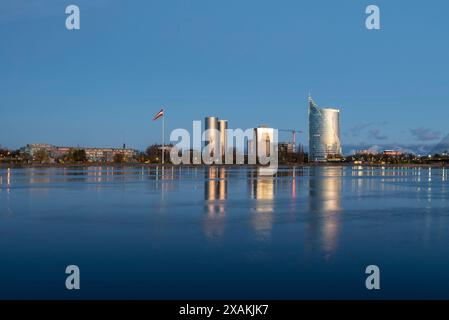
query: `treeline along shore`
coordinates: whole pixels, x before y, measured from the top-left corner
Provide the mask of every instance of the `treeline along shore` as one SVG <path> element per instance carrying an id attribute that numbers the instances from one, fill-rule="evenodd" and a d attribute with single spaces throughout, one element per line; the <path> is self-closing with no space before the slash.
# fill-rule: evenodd
<path id="1" fill-rule="evenodd" d="M 162 165 L 162 151 L 164 149 L 165 167 L 179 166 L 186 167 L 193 167 L 210 166 L 203 162 L 201 152 L 193 150 L 180 150 L 178 155 L 183 157 L 183 163 L 178 165 L 171 163 L 170 153 L 172 146 L 151 145 L 144 151 L 122 148 L 75 148 L 57 147 L 43 144 L 41 145 L 32 145 L 16 150 L 0 149 L 0 168 L 21 168 L 80 167 L 93 166 L 140 167 L 144 166 L 149 167 Z M 271 158 L 269 165 L 280 167 L 305 167 L 328 166 L 369 166 L 434 167 L 445 167 L 449 165 L 449 156 L 446 151 L 441 154 L 427 155 L 422 156 L 409 153 L 402 153 L 398 151 L 386 151 L 378 153 L 364 152 L 346 156 L 336 156 L 328 157 L 326 161 L 320 162 L 309 161 L 309 154 L 301 147 L 295 151 L 278 147 L 277 160 L 276 164 Z M 224 164 L 212 163 L 216 166 L 237 167 L 263 167 L 263 165 L 248 164 L 248 156 L 234 149 L 232 155 L 234 159 L 243 159 L 243 164 Z M 226 163 L 224 157 L 221 163 Z"/>

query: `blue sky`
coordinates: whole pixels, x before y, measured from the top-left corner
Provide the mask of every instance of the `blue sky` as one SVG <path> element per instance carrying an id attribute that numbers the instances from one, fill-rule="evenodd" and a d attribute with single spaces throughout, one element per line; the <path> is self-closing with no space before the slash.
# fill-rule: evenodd
<path id="1" fill-rule="evenodd" d="M 448 133 L 449 105 L 449 21 L 447 17 L 449 2 L 444 0 L 423 1 L 299 0 L 272 1 L 254 0 L 116 1 L 96 0 L 49 1 L 2 0 L 0 14 L 0 144 L 14 149 L 28 143 L 45 142 L 59 145 L 118 146 L 125 142 L 128 146 L 141 149 L 160 140 L 160 123 L 151 122 L 151 118 L 163 105 L 166 109 L 167 138 L 170 128 L 192 128 L 191 120 L 201 120 L 208 114 L 229 120 L 229 127 L 247 128 L 265 124 L 279 128 L 295 128 L 307 131 L 307 95 L 310 91 L 319 106 L 341 107 L 342 144 L 435 144 Z M 370 3 L 380 6 L 382 31 L 370 31 L 365 28 L 365 9 Z M 65 29 L 65 6 L 77 3 L 81 12 L 81 30 L 69 31 Z M 308 135 L 304 134 L 298 138 L 305 143 Z"/>

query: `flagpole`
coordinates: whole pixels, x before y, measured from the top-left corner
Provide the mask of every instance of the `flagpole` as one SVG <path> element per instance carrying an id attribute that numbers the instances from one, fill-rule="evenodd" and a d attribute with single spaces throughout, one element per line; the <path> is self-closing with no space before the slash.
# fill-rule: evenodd
<path id="1" fill-rule="evenodd" d="M 162 117 L 162 164 L 164 164 L 165 151 L 164 134 L 165 115 L 165 112 Z"/>

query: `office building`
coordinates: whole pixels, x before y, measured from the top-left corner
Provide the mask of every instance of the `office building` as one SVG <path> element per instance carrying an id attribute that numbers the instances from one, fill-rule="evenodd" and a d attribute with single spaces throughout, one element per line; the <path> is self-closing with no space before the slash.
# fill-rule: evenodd
<path id="1" fill-rule="evenodd" d="M 278 149 L 280 153 L 290 154 L 294 154 L 296 151 L 295 145 L 293 143 L 287 142 L 280 142 L 278 145 Z"/>
<path id="2" fill-rule="evenodd" d="M 223 158 L 225 155 L 227 147 L 227 138 L 228 120 L 219 120 L 218 117 L 205 117 L 205 147 L 211 145 L 209 148 L 210 156 L 214 158 L 218 156 L 219 157 Z"/>
<path id="3" fill-rule="evenodd" d="M 218 118 L 216 117 L 206 117 L 205 120 L 205 147 L 209 149 L 209 153 L 210 157 L 214 158 L 218 153 L 219 155 L 219 142 L 220 136 L 218 133 L 219 128 L 218 127 Z"/>
<path id="4" fill-rule="evenodd" d="M 37 151 L 43 150 L 48 154 L 49 158 L 54 159 L 58 159 L 68 155 L 71 151 L 76 150 L 84 150 L 86 155 L 87 162 L 111 162 L 114 160 L 114 156 L 119 154 L 126 158 L 132 158 L 138 154 L 138 150 L 123 148 L 111 148 L 79 147 L 57 146 L 52 145 L 48 144 L 29 144 L 24 147 L 20 151 L 28 155 L 33 159 Z"/>
<path id="5" fill-rule="evenodd" d="M 314 162 L 323 162 L 340 157 L 342 152 L 341 148 L 340 133 L 340 110 L 333 108 L 319 108 L 315 103 L 311 97 L 309 97 L 309 106 L 308 110 L 309 114 L 309 161 Z"/>
<path id="6" fill-rule="evenodd" d="M 218 122 L 218 126 L 220 133 L 220 150 L 222 158 L 224 159 L 227 148 L 227 137 L 228 121 L 226 120 L 219 120 Z"/>
<path id="7" fill-rule="evenodd" d="M 275 137 L 275 129 L 269 127 L 262 125 L 254 129 L 254 137 L 256 142 L 255 145 L 255 151 L 257 156 L 263 156 L 270 157 L 272 149 L 272 147 L 278 147 L 272 144 L 276 144 Z"/>

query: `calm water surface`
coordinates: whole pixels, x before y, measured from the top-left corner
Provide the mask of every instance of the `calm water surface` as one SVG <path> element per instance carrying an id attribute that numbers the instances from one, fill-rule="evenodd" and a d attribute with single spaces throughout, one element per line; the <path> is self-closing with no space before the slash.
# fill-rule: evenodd
<path id="1" fill-rule="evenodd" d="M 254 299 L 337 298 L 449 298 L 449 192 L 448 171 L 441 168 L 398 168 L 338 167 L 281 168 L 276 176 L 266 176 L 256 168 L 147 168 L 86 167 L 70 168 L 0 169 L 0 298 L 136 298 L 177 299 L 250 298 Z M 65 290 L 65 267 L 71 263 L 81 268 L 81 291 Z M 365 266 L 377 264 L 381 271 L 381 290 L 373 292 L 365 289 Z"/>

